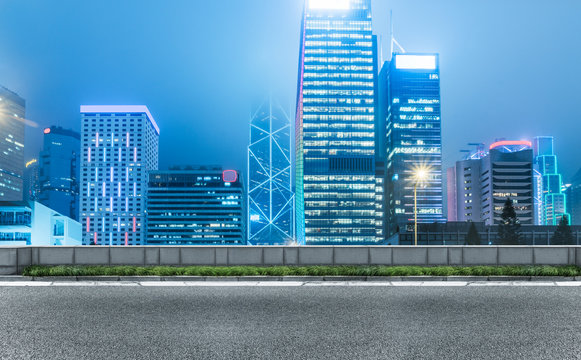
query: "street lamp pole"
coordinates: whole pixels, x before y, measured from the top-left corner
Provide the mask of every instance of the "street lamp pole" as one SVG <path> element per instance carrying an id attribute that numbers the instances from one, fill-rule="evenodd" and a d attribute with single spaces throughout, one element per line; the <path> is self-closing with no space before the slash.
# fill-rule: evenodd
<path id="1" fill-rule="evenodd" d="M 417 246 L 417 200 L 417 188 L 418 182 L 417 180 L 414 184 L 414 245 Z"/>

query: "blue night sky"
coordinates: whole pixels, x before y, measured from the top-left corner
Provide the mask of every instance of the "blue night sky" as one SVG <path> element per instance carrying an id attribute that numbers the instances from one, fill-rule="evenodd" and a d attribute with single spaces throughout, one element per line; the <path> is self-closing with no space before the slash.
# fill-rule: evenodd
<path id="1" fill-rule="evenodd" d="M 27 128 L 27 158 L 35 157 L 40 147 L 42 127 L 57 125 L 80 130 L 79 109 L 80 104 L 146 104 L 161 127 L 160 150 L 160 168 L 175 164 L 215 164 L 245 169 L 251 104 L 271 91 L 279 94 L 283 103 L 293 106 L 295 100 L 299 36 L 302 0 L 172 0 L 162 1 L 128 0 L 0 0 L 0 84 L 18 93 L 27 100 L 27 117 L 40 126 Z M 386 57 L 389 10 L 393 9 L 396 38 L 408 52 L 440 52 L 444 157 L 444 167 L 461 158 L 460 150 L 469 142 L 491 142 L 498 138 L 521 139 L 539 135 L 554 135 L 559 163 L 567 181 L 580 166 L 579 147 L 581 92 L 581 21 L 581 1 L 571 0 L 477 0 L 373 0 L 375 33 L 382 35 Z"/>

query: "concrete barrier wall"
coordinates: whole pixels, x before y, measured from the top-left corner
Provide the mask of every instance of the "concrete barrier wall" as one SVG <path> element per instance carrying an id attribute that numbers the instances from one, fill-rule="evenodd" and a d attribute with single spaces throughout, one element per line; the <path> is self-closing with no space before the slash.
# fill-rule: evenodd
<path id="1" fill-rule="evenodd" d="M 282 265 L 294 266 L 301 265 L 408 265 L 433 266 L 442 265 L 458 266 L 481 265 L 581 265 L 581 246 L 393 246 L 310 246 L 294 247 L 282 246 L 262 247 L 238 246 L 228 247 L 212 246 L 197 247 L 145 246 L 123 247 L 79 246 L 68 247 L 0 247 L 0 275 L 20 274 L 26 266 L 33 265 L 143 265 L 147 266 L 164 265 L 174 266 L 205 265 L 230 266 L 239 265 L 261 265 L 265 266 Z"/>

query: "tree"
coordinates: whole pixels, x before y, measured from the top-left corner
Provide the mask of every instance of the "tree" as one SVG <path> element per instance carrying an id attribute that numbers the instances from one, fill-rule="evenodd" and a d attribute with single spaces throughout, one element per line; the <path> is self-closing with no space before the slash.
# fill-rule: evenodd
<path id="1" fill-rule="evenodd" d="M 501 245 L 521 245 L 521 235 L 520 228 L 521 226 L 511 199 L 507 197 L 501 216 L 501 222 L 498 228 L 498 240 Z"/>
<path id="2" fill-rule="evenodd" d="M 465 244 L 468 245 L 481 245 L 481 238 L 476 228 L 475 224 L 472 221 L 468 232 L 465 238 Z"/>
<path id="3" fill-rule="evenodd" d="M 563 215 L 560 220 L 557 228 L 550 241 L 551 245 L 572 245 L 575 241 L 571 229 L 569 225 L 568 217 L 565 215 Z"/>

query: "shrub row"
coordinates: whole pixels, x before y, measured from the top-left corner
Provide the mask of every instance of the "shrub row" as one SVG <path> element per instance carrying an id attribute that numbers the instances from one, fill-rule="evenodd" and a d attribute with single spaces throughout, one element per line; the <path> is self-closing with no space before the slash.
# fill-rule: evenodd
<path id="1" fill-rule="evenodd" d="M 479 266 L 461 267 L 441 266 L 431 267 L 409 266 L 275 266 L 271 267 L 239 266 L 222 267 L 214 266 L 195 266 L 181 267 L 159 266 L 150 267 L 136 266 L 41 266 L 35 265 L 24 268 L 23 275 L 28 276 L 164 276 L 301 276 L 438 276 L 567 276 L 581 276 L 581 268 L 576 266 Z"/>

